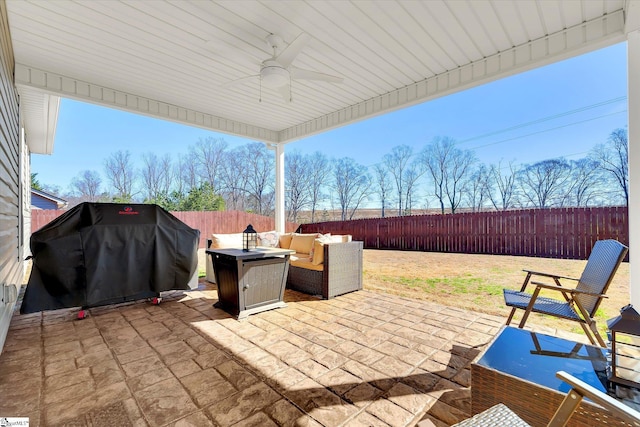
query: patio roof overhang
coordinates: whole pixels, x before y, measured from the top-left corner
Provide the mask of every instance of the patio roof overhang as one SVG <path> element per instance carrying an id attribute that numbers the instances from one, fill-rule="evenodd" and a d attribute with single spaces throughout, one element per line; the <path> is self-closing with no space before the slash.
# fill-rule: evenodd
<path id="1" fill-rule="evenodd" d="M 632 20 L 638 21 L 635 2 L 620 0 L 494 2 L 490 0 L 458 1 L 350 1 L 328 2 L 277 1 L 207 2 L 200 1 L 110 2 L 33 2 L 6 0 L 16 66 L 15 79 L 23 100 L 21 105 L 28 142 L 33 153 L 52 153 L 57 107 L 56 97 L 67 97 L 270 143 L 287 143 L 343 125 L 431 99 L 625 40 Z M 342 84 L 308 80 L 292 80 L 292 102 L 285 101 L 279 91 L 259 84 L 260 63 L 273 54 L 264 39 L 272 32 L 282 37 L 286 45 L 305 32 L 311 38 L 293 61 L 294 66 L 343 77 Z M 236 84 L 228 83 L 250 75 L 256 76 Z"/>
<path id="2" fill-rule="evenodd" d="M 77 1 L 37 2 L 6 0 L 15 64 L 15 83 L 19 91 L 22 122 L 30 149 L 35 153 L 52 153 L 59 97 L 66 97 L 265 142 L 276 151 L 276 224 L 284 224 L 284 144 L 321 132 L 435 98 L 626 40 L 628 44 L 630 177 L 630 210 L 640 197 L 640 182 L 636 185 L 633 170 L 640 170 L 640 153 L 634 152 L 640 129 L 640 0 L 529 0 L 507 1 L 482 0 L 376 1 L 167 1 Z M 310 80 L 291 80 L 291 102 L 284 100 L 279 90 L 260 84 L 261 63 L 275 54 L 265 41 L 269 34 L 278 34 L 287 46 L 304 32 L 310 37 L 291 65 L 344 78 L 342 84 Z M 640 240 L 640 216 L 630 215 L 630 241 Z M 631 287 L 632 301 L 640 305 L 640 287 Z M 631 277 L 640 277 L 640 263 L 631 264 Z"/>

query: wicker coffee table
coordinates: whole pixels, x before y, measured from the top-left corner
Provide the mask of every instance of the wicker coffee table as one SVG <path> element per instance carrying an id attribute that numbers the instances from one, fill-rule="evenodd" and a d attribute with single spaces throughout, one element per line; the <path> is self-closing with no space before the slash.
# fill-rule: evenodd
<path id="1" fill-rule="evenodd" d="M 561 370 L 565 371 L 603 392 L 608 392 L 606 350 L 601 348 L 507 326 L 502 329 L 487 349 L 471 366 L 472 378 L 472 416 L 502 402 L 531 426 L 545 426 L 553 416 L 569 389 L 568 385 L 556 378 L 555 373 Z M 597 405 L 584 400 L 570 421 L 568 426 L 624 426 L 628 425 Z"/>

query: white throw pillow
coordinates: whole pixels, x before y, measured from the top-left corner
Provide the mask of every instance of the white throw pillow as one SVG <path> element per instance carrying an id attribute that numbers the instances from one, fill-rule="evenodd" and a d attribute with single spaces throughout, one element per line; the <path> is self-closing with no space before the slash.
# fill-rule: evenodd
<path id="1" fill-rule="evenodd" d="M 258 233 L 258 245 L 265 247 L 274 247 L 274 248 L 279 246 L 279 233 L 275 231 L 270 231 L 266 232 L 262 232 Z"/>

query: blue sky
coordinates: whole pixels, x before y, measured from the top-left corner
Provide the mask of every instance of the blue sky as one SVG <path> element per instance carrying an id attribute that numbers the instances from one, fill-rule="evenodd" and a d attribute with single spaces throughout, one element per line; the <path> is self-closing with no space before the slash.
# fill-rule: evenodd
<path id="1" fill-rule="evenodd" d="M 437 136 L 448 136 L 457 140 L 461 148 L 474 150 L 479 160 L 487 164 L 514 160 L 518 163 L 533 163 L 540 160 L 558 157 L 573 159 L 584 157 L 594 145 L 605 142 L 612 130 L 627 126 L 627 107 L 626 42 L 614 46 L 506 78 L 471 89 L 304 139 L 287 145 L 284 152 L 297 151 L 304 153 L 320 151 L 331 157 L 350 157 L 367 166 L 377 163 L 396 145 L 409 144 L 417 152 Z M 65 193 L 72 179 L 82 171 L 90 169 L 100 172 L 106 185 L 103 172 L 104 159 L 117 150 L 129 150 L 134 160 L 139 161 L 144 153 L 171 154 L 186 153 L 189 146 L 206 137 L 223 138 L 232 146 L 253 142 L 245 139 L 70 100 L 62 100 L 53 155 L 32 155 L 32 169 L 42 184 L 58 186 Z"/>

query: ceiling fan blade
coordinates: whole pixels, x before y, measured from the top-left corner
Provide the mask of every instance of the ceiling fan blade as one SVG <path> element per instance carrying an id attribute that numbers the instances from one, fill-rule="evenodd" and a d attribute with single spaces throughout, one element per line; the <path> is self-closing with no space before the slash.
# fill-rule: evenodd
<path id="1" fill-rule="evenodd" d="M 292 42 L 274 59 L 284 67 L 288 67 L 304 47 L 308 43 L 311 38 L 308 34 L 303 32 Z"/>
<path id="2" fill-rule="evenodd" d="M 278 91 L 282 96 L 284 100 L 288 103 L 292 101 L 291 96 L 291 92 L 289 83 L 277 89 Z"/>
<path id="3" fill-rule="evenodd" d="M 305 69 L 301 69 L 294 66 L 290 66 L 289 70 L 293 79 L 298 79 L 313 80 L 324 81 L 334 83 L 342 83 L 344 79 L 340 77 Z"/>

